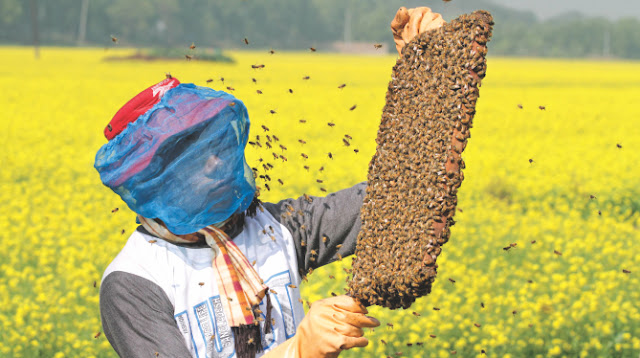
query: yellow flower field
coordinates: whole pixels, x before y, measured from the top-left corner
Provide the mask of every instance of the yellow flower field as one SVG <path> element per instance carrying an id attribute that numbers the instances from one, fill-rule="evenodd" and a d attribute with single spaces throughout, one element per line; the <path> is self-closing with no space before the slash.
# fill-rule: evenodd
<path id="1" fill-rule="evenodd" d="M 454 353 L 466 357 L 544 357 L 637 357 L 640 353 L 640 232 L 640 129 L 640 63 L 490 58 L 469 144 L 463 155 L 467 166 L 451 238 L 439 260 L 439 273 L 432 292 L 404 312 L 371 307 L 370 311 L 383 325 L 368 333 L 369 347 L 344 353 L 344 357 L 447 357 Z M 115 357 L 101 330 L 98 302 L 101 274 L 136 227 L 134 214 L 101 182 L 93 166 L 95 152 L 107 141 L 101 132 L 118 108 L 139 91 L 164 78 L 167 71 L 182 81 L 230 91 L 248 105 L 253 135 L 264 135 L 264 124 L 288 149 L 273 148 L 289 160 L 275 162 L 270 191 L 263 190 L 261 198 L 266 202 L 304 194 L 321 195 L 364 181 L 395 56 L 344 56 L 321 53 L 292 53 L 259 51 L 230 53 L 236 64 L 219 64 L 195 61 L 102 61 L 106 55 L 127 54 L 128 50 L 42 48 L 40 60 L 34 60 L 31 48 L 0 48 L 0 78 L 2 118 L 0 122 L 0 202 L 0 357 Z M 348 258 L 315 271 L 301 290 L 310 302 L 344 290 Z M 247 147 L 249 165 L 272 159 L 271 150 Z M 349 148 L 341 142 L 346 133 L 354 137 Z M 252 70 L 251 64 L 265 64 L 263 69 Z"/>

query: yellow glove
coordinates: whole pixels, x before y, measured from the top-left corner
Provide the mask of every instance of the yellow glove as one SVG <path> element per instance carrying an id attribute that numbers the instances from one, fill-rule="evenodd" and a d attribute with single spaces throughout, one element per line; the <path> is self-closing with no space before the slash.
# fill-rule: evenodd
<path id="1" fill-rule="evenodd" d="M 441 27 L 445 22 L 440 14 L 432 12 L 430 8 L 426 7 L 420 7 L 407 10 L 407 7 L 400 7 L 391 23 L 391 27 L 396 45 L 397 50 L 399 54 L 406 43 L 408 43 L 416 36 L 427 31 Z"/>
<path id="2" fill-rule="evenodd" d="M 380 322 L 375 318 L 366 316 L 367 309 L 354 299 L 348 296 L 344 295 L 320 300 L 313 303 L 308 313 L 297 328 L 297 332 L 293 337 L 266 354 L 264 358 L 337 358 L 341 351 L 355 347 L 363 347 L 368 345 L 368 341 L 363 335 L 363 328 L 380 326 Z"/>

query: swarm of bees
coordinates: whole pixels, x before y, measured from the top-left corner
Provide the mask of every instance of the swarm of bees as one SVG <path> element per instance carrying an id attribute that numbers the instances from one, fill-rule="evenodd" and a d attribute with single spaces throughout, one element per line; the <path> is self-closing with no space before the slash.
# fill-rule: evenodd
<path id="1" fill-rule="evenodd" d="M 393 309 L 410 307 L 416 299 L 429 293 L 437 272 L 436 259 L 441 252 L 441 246 L 448 241 L 457 203 L 457 191 L 464 177 L 461 170 L 466 166 L 460 155 L 466 146 L 479 93 L 479 86 L 486 73 L 486 44 L 491 37 L 493 20 L 488 12 L 478 11 L 468 15 L 464 15 L 438 29 L 418 36 L 404 47 L 402 54 L 394 68 L 377 137 L 377 150 L 369 165 L 367 191 L 361 211 L 362 223 L 349 283 L 349 294 L 367 305 L 379 305 Z"/>

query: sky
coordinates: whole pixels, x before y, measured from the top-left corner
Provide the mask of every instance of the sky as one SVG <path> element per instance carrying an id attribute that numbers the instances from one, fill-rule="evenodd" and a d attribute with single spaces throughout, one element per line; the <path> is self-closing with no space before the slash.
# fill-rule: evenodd
<path id="1" fill-rule="evenodd" d="M 517 9 L 524 10 L 532 10 L 540 19 L 544 19 L 572 11 L 578 11 L 589 16 L 602 16 L 609 19 L 615 20 L 624 17 L 631 17 L 640 18 L 640 1 L 636 0 L 489 0 L 495 3 Z"/>

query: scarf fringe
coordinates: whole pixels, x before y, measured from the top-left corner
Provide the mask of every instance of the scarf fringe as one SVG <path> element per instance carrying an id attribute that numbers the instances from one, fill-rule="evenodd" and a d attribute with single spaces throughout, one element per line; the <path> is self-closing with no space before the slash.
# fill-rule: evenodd
<path id="1" fill-rule="evenodd" d="M 256 354 L 263 351 L 262 341 L 264 337 L 261 336 L 260 322 L 258 321 L 259 313 L 258 313 L 254 324 L 246 325 L 241 325 L 238 327 L 231 327 L 234 334 L 234 342 L 236 353 L 238 358 L 254 358 Z M 267 291 L 266 296 L 266 313 L 264 321 L 264 331 L 265 335 L 272 333 L 272 324 L 271 319 L 272 307 L 269 293 Z M 257 309 L 256 305 L 253 310 Z"/>

